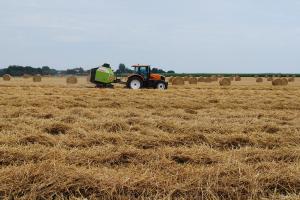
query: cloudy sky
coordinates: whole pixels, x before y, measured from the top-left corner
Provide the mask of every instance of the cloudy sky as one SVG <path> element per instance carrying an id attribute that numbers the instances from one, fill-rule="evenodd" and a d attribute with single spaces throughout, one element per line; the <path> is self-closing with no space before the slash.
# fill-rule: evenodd
<path id="1" fill-rule="evenodd" d="M 81 66 L 87 69 L 108 62 L 117 67 L 120 62 L 124 63 L 128 66 L 138 63 L 149 64 L 167 69 L 173 69 L 180 72 L 275 72 L 300 73 L 300 0 L 153 0 L 20 0 L 0 0 L 0 68 L 13 64 L 22 65 L 40 66 L 47 65 L 58 69 Z"/>

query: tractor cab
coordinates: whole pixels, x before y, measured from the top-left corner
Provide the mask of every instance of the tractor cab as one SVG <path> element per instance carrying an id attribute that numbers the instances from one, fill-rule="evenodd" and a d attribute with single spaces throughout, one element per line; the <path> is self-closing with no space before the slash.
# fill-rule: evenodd
<path id="1" fill-rule="evenodd" d="M 132 66 L 134 69 L 135 74 L 137 74 L 141 76 L 145 79 L 146 79 L 146 80 L 150 78 L 151 70 L 150 65 L 134 65 Z"/>
<path id="2" fill-rule="evenodd" d="M 133 89 L 148 88 L 167 89 L 168 85 L 169 84 L 165 81 L 165 77 L 158 74 L 155 74 L 151 73 L 151 69 L 150 65 L 143 65 L 137 64 L 139 65 L 135 65 L 131 66 L 134 68 L 134 73 L 129 76 L 128 79 L 127 83 L 127 87 Z"/>

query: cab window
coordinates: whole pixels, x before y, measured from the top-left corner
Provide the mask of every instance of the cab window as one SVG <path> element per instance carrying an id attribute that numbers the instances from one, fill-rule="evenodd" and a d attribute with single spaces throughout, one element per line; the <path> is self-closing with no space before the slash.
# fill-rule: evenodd
<path id="1" fill-rule="evenodd" d="M 137 73 L 141 75 L 145 78 L 149 77 L 148 76 L 148 68 L 146 67 L 140 67 L 138 68 L 139 67 L 135 68 L 135 70 Z"/>

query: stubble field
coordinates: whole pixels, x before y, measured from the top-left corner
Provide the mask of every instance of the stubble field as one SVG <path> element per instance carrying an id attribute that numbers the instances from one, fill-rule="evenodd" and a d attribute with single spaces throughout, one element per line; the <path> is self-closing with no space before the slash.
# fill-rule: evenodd
<path id="1" fill-rule="evenodd" d="M 285 87 L 273 87 L 270 82 L 258 83 L 252 78 L 247 78 L 228 87 L 221 87 L 216 83 L 201 83 L 197 85 L 171 86 L 168 91 L 147 90 L 133 91 L 118 86 L 114 89 L 96 89 L 86 83 L 86 78 L 80 78 L 78 85 L 67 85 L 64 78 L 44 78 L 41 83 L 33 83 L 31 79 L 18 78 L 7 82 L 0 80 L 0 199 L 178 199 L 300 199 L 300 83 L 299 79 Z"/>

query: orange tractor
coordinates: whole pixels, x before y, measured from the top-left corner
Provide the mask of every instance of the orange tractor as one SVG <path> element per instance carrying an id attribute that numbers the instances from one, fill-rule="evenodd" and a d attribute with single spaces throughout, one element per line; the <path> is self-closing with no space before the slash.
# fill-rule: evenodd
<path id="1" fill-rule="evenodd" d="M 165 77 L 161 75 L 151 73 L 151 69 L 150 65 L 134 65 L 132 66 L 134 69 L 134 73 L 128 76 L 126 86 L 131 89 L 151 88 L 154 88 L 163 90 L 168 88 L 168 82 L 166 82 Z"/>

